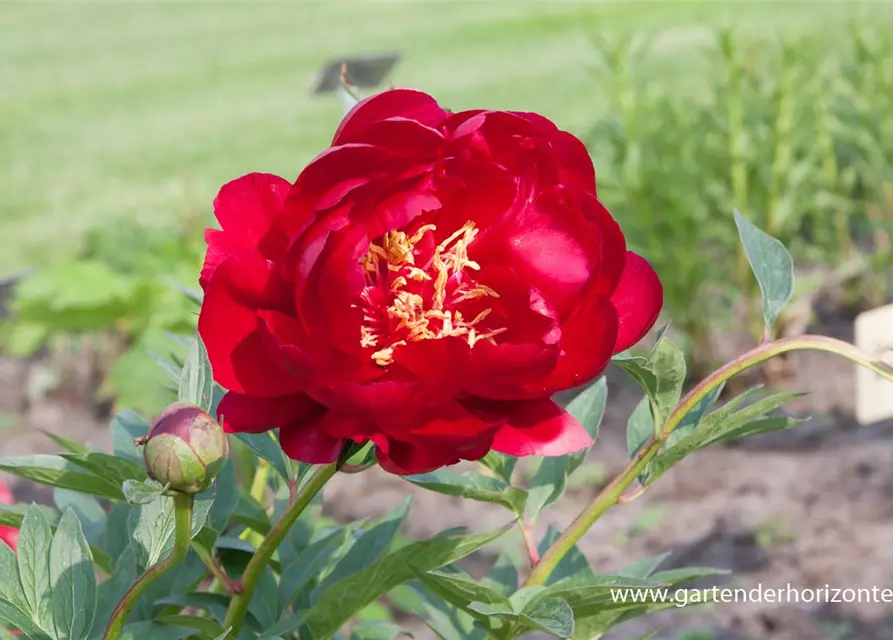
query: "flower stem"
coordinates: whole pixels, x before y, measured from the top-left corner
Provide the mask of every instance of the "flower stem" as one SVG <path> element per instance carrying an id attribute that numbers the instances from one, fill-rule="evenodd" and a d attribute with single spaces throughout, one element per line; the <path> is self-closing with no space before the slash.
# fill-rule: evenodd
<path id="1" fill-rule="evenodd" d="M 814 350 L 837 354 L 871 370 L 893 383 L 893 367 L 850 344 L 840 340 L 822 336 L 805 335 L 762 344 L 722 367 L 693 388 L 680 402 L 669 416 L 658 437 L 651 437 L 639 450 L 624 471 L 599 493 L 593 501 L 574 521 L 547 551 L 527 579 L 525 586 L 544 585 L 560 561 L 610 507 L 619 502 L 626 490 L 660 450 L 666 439 L 696 405 L 719 385 L 745 370 L 783 353 L 799 350 Z M 636 498 L 642 491 L 633 494 Z"/>
<path id="2" fill-rule="evenodd" d="M 190 494 L 176 493 L 173 498 L 174 502 L 175 534 L 174 546 L 170 555 L 162 561 L 148 568 L 137 580 L 124 595 L 114 610 L 103 636 L 105 640 L 115 640 L 120 636 L 127 617 L 136 605 L 140 597 L 153 582 L 183 561 L 190 549 L 192 519 L 194 496 Z"/>
<path id="3" fill-rule="evenodd" d="M 337 470 L 337 463 L 332 463 L 318 468 L 303 487 L 298 492 L 295 500 L 286 510 L 265 537 L 243 573 L 240 581 L 241 593 L 234 596 L 230 603 L 223 626 L 231 629 L 230 633 L 234 638 L 242 624 L 258 581 L 263 571 L 268 565 L 274 553 L 296 520 L 329 479 L 333 477 Z"/>
<path id="4" fill-rule="evenodd" d="M 518 521 L 518 526 L 522 534 L 530 565 L 531 572 L 536 566 L 540 560 L 538 549 L 533 537 L 532 526 L 531 524 L 524 521 L 522 516 Z"/>

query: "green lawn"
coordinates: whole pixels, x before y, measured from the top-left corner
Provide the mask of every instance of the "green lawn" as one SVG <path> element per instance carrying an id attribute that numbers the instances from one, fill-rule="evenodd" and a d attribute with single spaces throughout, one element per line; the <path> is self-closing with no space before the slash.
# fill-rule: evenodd
<path id="1" fill-rule="evenodd" d="M 405 57 L 396 70 L 395 84 L 427 89 L 453 110 L 482 106 L 540 111 L 571 131 L 583 131 L 599 113 L 600 89 L 590 76 L 594 56 L 589 34 L 663 25 L 658 46 L 671 64 L 685 59 L 685 54 L 711 41 L 711 26 L 732 20 L 754 30 L 832 27 L 853 8 L 852 3 L 626 3 L 499 0 L 471 2 L 388 2 L 327 0 L 318 2 L 164 3 L 133 5 L 102 3 L 2 3 L 0 12 L 0 274 L 74 250 L 85 229 L 126 219 L 167 222 L 187 211 L 208 210 L 220 183 L 249 171 L 270 171 L 291 178 L 328 142 L 341 114 L 335 97 L 312 98 L 307 91 L 314 71 L 330 57 L 366 51 L 401 49 Z M 864 10 L 890 12 L 875 4 Z"/>

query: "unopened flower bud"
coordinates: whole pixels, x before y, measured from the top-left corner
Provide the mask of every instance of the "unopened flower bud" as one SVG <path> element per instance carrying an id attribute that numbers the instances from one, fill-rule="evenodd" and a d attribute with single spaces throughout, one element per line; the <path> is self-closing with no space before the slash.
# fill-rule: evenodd
<path id="1" fill-rule="evenodd" d="M 145 443 L 144 456 L 147 471 L 151 478 L 176 490 L 187 493 L 198 493 L 204 491 L 222 467 L 228 455 L 228 442 L 222 427 L 207 412 L 196 406 L 179 402 L 170 405 L 156 421 Z"/>

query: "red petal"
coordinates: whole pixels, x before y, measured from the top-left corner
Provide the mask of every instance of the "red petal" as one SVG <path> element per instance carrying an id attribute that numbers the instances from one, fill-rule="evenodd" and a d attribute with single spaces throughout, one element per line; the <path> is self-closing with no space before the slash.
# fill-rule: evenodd
<path id="1" fill-rule="evenodd" d="M 219 264 L 234 254 L 251 249 L 245 241 L 237 234 L 209 228 L 205 230 L 204 236 L 207 247 L 203 265 L 199 279 L 199 283 L 202 289 L 206 290 L 211 277 Z"/>
<path id="2" fill-rule="evenodd" d="M 577 420 L 550 400 L 540 399 L 516 404 L 509 418 L 509 422 L 498 431 L 494 439 L 492 448 L 497 451 L 518 457 L 531 455 L 552 456 L 560 456 L 579 451 L 593 444 L 593 439 Z"/>
<path id="3" fill-rule="evenodd" d="M 619 327 L 618 335 L 614 350 L 614 354 L 629 348 L 639 342 L 655 324 L 663 304 L 663 288 L 657 275 L 649 263 L 642 257 L 632 252 L 627 252 L 625 266 L 619 283 L 610 300 L 617 312 Z"/>
<path id="4" fill-rule="evenodd" d="M 297 424 L 289 425 L 281 429 L 279 435 L 281 448 L 290 458 L 311 464 L 327 464 L 337 460 L 343 446 L 344 440 L 340 438 L 329 435 L 328 430 L 329 413 L 317 422 L 305 425 Z"/>
<path id="5" fill-rule="evenodd" d="M 478 444 L 472 448 L 457 449 L 439 444 L 432 446 L 421 446 L 394 440 L 380 435 L 372 438 L 377 448 L 377 457 L 379 464 L 384 470 L 396 475 L 411 475 L 430 472 L 449 465 L 455 464 L 463 460 L 477 460 L 483 457 L 489 450 L 489 441 Z"/>
<path id="6" fill-rule="evenodd" d="M 363 99 L 350 110 L 339 126 L 332 141 L 332 147 L 350 142 L 361 140 L 367 127 L 376 122 L 397 116 L 416 121 L 430 127 L 436 127 L 445 119 L 446 113 L 431 96 L 419 91 L 404 89 L 395 89 L 386 91 Z"/>
<path id="7" fill-rule="evenodd" d="M 291 303 L 286 289 L 274 278 L 271 265 L 257 253 L 243 253 L 229 258 L 220 264 L 208 284 L 198 322 L 198 330 L 207 348 L 215 380 L 228 390 L 261 397 L 272 397 L 300 392 L 300 379 L 289 373 L 284 355 L 277 349 L 269 347 L 276 342 L 264 334 L 269 333 L 258 312 L 262 310 L 287 310 Z"/>
<path id="8" fill-rule="evenodd" d="M 220 190 L 214 202 L 214 214 L 224 231 L 237 234 L 251 247 L 258 247 L 275 218 L 280 212 L 291 187 L 289 182 L 275 175 L 259 173 L 252 173 L 225 184 Z"/>
<path id="9" fill-rule="evenodd" d="M 559 183 L 596 196 L 596 179 L 594 167 L 590 155 L 583 142 L 573 135 L 560 129 L 552 122 L 539 114 L 526 112 L 513 112 L 540 127 L 547 136 L 560 166 L 560 172 Z"/>
<path id="10" fill-rule="evenodd" d="M 12 492 L 6 484 L 0 481 L 0 504 L 11 504 L 14 502 L 14 498 Z"/>
<path id="11" fill-rule="evenodd" d="M 261 398 L 232 392 L 228 392 L 221 401 L 217 410 L 218 418 L 222 418 L 224 430 L 229 433 L 260 433 L 276 428 L 306 425 L 315 421 L 325 413 L 326 409 L 304 394 L 297 394 L 272 398 Z"/>
<path id="12" fill-rule="evenodd" d="M 560 354 L 555 368 L 547 378 L 526 387 L 540 395 L 548 395 L 584 384 L 601 374 L 608 364 L 613 353 L 618 329 L 616 312 L 609 300 L 601 295 L 588 293 L 561 325 Z"/>
<path id="13" fill-rule="evenodd" d="M 453 384 L 410 378 L 406 380 L 381 380 L 359 384 L 345 383 L 328 386 L 314 386 L 308 389 L 308 393 L 320 403 L 337 411 L 343 415 L 378 424 L 384 423 L 399 424 L 408 416 L 440 403 L 452 396 L 456 389 Z"/>
<path id="14" fill-rule="evenodd" d="M 605 296 L 613 290 L 619 278 L 625 247 L 625 240 L 615 220 L 593 197 L 560 188 L 553 188 L 541 194 L 534 203 L 521 210 L 514 220 L 506 239 L 506 251 L 511 265 L 523 280 L 540 290 L 562 318 L 593 280 L 597 280 L 599 289 Z"/>
<path id="15" fill-rule="evenodd" d="M 0 526 L 0 541 L 5 542 L 14 552 L 17 548 L 17 541 L 19 534 L 18 529 L 6 526 Z"/>

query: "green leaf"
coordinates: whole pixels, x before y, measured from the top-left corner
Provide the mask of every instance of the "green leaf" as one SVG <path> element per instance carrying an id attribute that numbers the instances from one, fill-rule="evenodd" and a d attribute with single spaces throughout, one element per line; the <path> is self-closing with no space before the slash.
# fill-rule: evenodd
<path id="1" fill-rule="evenodd" d="M 756 401 L 744 407 L 740 408 L 758 389 L 752 389 L 739 396 L 700 420 L 698 424 L 683 435 L 666 447 L 651 461 L 646 472 L 647 482 L 651 484 L 671 467 L 695 451 L 714 443 L 757 433 L 787 428 L 800 422 L 792 418 L 775 418 L 763 419 L 766 414 L 803 395 L 802 393 L 778 393 Z"/>
<path id="2" fill-rule="evenodd" d="M 420 581 L 427 591 L 461 610 L 471 614 L 476 618 L 487 621 L 489 614 L 481 613 L 481 605 L 487 605 L 501 611 L 512 611 L 510 599 L 500 592 L 461 573 L 451 573 L 430 571 L 419 576 Z"/>
<path id="3" fill-rule="evenodd" d="M 734 216 L 740 238 L 745 250 L 748 260 L 759 285 L 762 295 L 764 318 L 767 330 L 773 325 L 790 300 L 793 292 L 794 276 L 793 259 L 783 244 L 778 240 L 767 234 L 748 221 L 739 211 L 735 210 Z"/>
<path id="4" fill-rule="evenodd" d="M 356 624 L 351 631 L 350 640 L 393 640 L 399 636 L 412 637 L 399 626 L 386 621 L 361 621 Z"/>
<path id="5" fill-rule="evenodd" d="M 603 376 L 574 398 L 565 408 L 586 430 L 595 439 L 604 416 L 608 391 L 606 378 Z M 589 451 L 588 449 L 567 455 L 567 475 L 572 474 L 584 461 Z"/>
<path id="6" fill-rule="evenodd" d="M 143 460 L 142 452 L 135 444 L 135 440 L 148 435 L 151 427 L 143 418 L 133 411 L 125 411 L 116 415 L 111 423 L 110 428 L 112 434 L 113 448 L 114 455 L 120 458 L 124 458 L 140 464 Z"/>
<path id="7" fill-rule="evenodd" d="M 175 527 L 173 497 L 162 496 L 158 499 L 146 504 L 134 507 L 130 514 L 128 524 L 132 544 L 138 564 L 144 569 L 153 566 L 172 551 Z M 196 536 L 203 527 L 212 501 L 196 496 L 193 512 L 191 536 Z"/>
<path id="8" fill-rule="evenodd" d="M 147 479 L 147 473 L 144 466 L 135 462 L 112 455 L 97 452 L 82 454 L 61 454 L 62 458 L 77 466 L 87 470 L 117 486 L 121 486 L 126 480 L 135 480 L 142 481 Z"/>
<path id="9" fill-rule="evenodd" d="M 23 518 L 17 545 L 17 568 L 27 613 L 35 624 L 45 630 L 52 630 L 52 609 L 50 571 L 50 552 L 52 537 L 50 526 L 37 506 L 32 504 Z"/>
<path id="10" fill-rule="evenodd" d="M 225 638 L 226 634 L 222 628 L 221 624 L 216 621 L 189 615 L 177 614 L 172 615 L 162 615 L 154 620 L 158 623 L 167 626 L 171 626 L 194 629 L 210 637 Z"/>
<path id="11" fill-rule="evenodd" d="M 138 577 L 138 571 L 133 549 L 128 546 L 117 558 L 114 568 L 109 578 L 99 585 L 97 591 L 97 604 L 94 623 L 91 638 L 100 639 L 122 594 L 131 587 Z"/>
<path id="12" fill-rule="evenodd" d="M 7 622 L 20 631 L 23 635 L 19 636 L 19 640 L 54 640 L 35 624 L 31 618 L 20 609 L 8 602 L 0 599 L 0 620 Z"/>
<path id="13" fill-rule="evenodd" d="M 209 526 L 218 533 L 222 533 L 227 527 L 238 500 L 238 496 L 234 488 L 236 484 L 235 466 L 232 457 L 228 457 L 224 465 L 214 481 L 215 495 L 214 501 L 208 516 Z"/>
<path id="14" fill-rule="evenodd" d="M 651 576 L 657 568 L 661 564 L 671 555 L 671 551 L 656 555 L 651 556 L 635 562 L 625 567 L 617 573 L 621 576 L 637 578 L 647 578 Z"/>
<path id="15" fill-rule="evenodd" d="M 519 575 L 518 566 L 520 562 L 520 552 L 516 546 L 507 546 L 502 549 L 486 579 L 487 582 L 498 586 L 501 591 L 504 595 L 509 595 L 517 591 L 519 583 Z"/>
<path id="16" fill-rule="evenodd" d="M 192 593 L 186 593 L 176 596 L 166 597 L 159 600 L 156 604 L 167 606 L 175 606 L 179 608 L 189 608 L 208 612 L 218 621 L 224 621 L 231 597 L 221 594 L 202 592 L 194 592 Z"/>
<path id="17" fill-rule="evenodd" d="M 478 462 L 492 472 L 499 479 L 507 484 L 511 484 L 512 474 L 519 458 L 512 456 L 491 450 Z"/>
<path id="18" fill-rule="evenodd" d="M 287 481 L 291 479 L 292 471 L 288 460 L 284 454 L 278 442 L 273 436 L 273 432 L 265 432 L 252 434 L 246 433 L 240 433 L 234 434 L 236 438 L 242 442 L 252 450 L 260 459 L 267 461 L 280 476 Z"/>
<path id="19" fill-rule="evenodd" d="M 188 627 L 162 625 L 153 621 L 143 621 L 126 625 L 119 636 L 119 640 L 146 640 L 150 638 L 153 640 L 181 640 L 194 635 L 195 630 Z"/>
<path id="20" fill-rule="evenodd" d="M 134 505 L 138 505 L 149 504 L 162 496 L 167 487 L 156 481 L 150 479 L 145 481 L 133 480 L 125 480 L 122 485 L 122 491 L 127 502 Z"/>
<path id="21" fill-rule="evenodd" d="M 474 472 L 459 473 L 445 469 L 441 469 L 430 473 L 407 476 L 404 479 L 420 487 L 442 494 L 466 498 L 473 500 L 498 504 L 507 507 L 517 514 L 522 513 L 527 496 L 523 490 L 510 486 L 503 481 Z"/>
<path id="22" fill-rule="evenodd" d="M 668 417 L 680 401 L 686 374 L 685 356 L 678 347 L 664 335 L 665 326 L 657 342 L 643 362 L 640 358 L 614 358 L 612 361 L 625 371 L 640 384 L 648 396 L 653 420 L 654 428 L 662 428 Z"/>
<path id="23" fill-rule="evenodd" d="M 54 442 L 64 449 L 74 453 L 89 453 L 91 450 L 87 447 L 46 430 L 42 430 L 43 433 Z"/>
<path id="24" fill-rule="evenodd" d="M 512 526 L 511 524 L 496 531 L 483 534 L 463 536 L 442 536 L 420 542 L 411 543 L 384 557 L 363 569 L 333 584 L 322 593 L 315 605 L 307 614 L 306 625 L 313 637 L 328 637 L 339 629 L 354 615 L 383 594 L 400 584 L 461 559 L 503 535 Z"/>
<path id="25" fill-rule="evenodd" d="M 571 549 L 561 560 L 550 575 L 547 585 L 551 585 L 563 580 L 584 581 L 594 579 L 595 575 L 587 559 L 578 546 L 574 545 Z M 560 531 L 550 525 L 547 529 L 546 533 L 536 548 L 540 556 L 544 555 L 560 536 Z"/>
<path id="26" fill-rule="evenodd" d="M 279 598 L 283 610 L 290 606 L 298 596 L 301 589 L 312 579 L 318 576 L 345 543 L 349 530 L 344 527 L 339 527 L 336 531 L 310 545 L 291 562 L 282 567 L 279 585 Z"/>
<path id="27" fill-rule="evenodd" d="M 557 638 L 570 638 L 574 632 L 574 621 L 573 612 L 567 602 L 558 597 L 548 597 L 539 601 L 534 605 L 523 610 L 519 617 L 521 623 L 533 629 L 547 633 Z"/>
<path id="28" fill-rule="evenodd" d="M 280 612 L 278 592 L 278 583 L 271 567 L 267 565 L 263 570 L 257 582 L 254 595 L 249 606 L 249 611 L 256 619 L 264 629 L 269 628 L 280 618 Z"/>
<path id="29" fill-rule="evenodd" d="M 191 347 L 179 380 L 178 399 L 182 402 L 193 404 L 208 412 L 212 409 L 213 384 L 214 385 L 212 370 L 207 351 L 201 338 L 197 333 Z"/>
<path id="30" fill-rule="evenodd" d="M 6 544 L 0 544 L 0 601 L 7 601 L 11 605 L 23 611 L 27 609 L 25 598 L 19 579 L 16 556 L 12 549 Z"/>
<path id="31" fill-rule="evenodd" d="M 327 589 L 339 581 L 363 569 L 383 556 L 392 545 L 408 514 L 412 499 L 408 496 L 398 507 L 383 518 L 380 523 L 368 530 L 363 532 L 342 559 L 338 562 L 322 584 L 314 590 L 313 599 L 317 600 L 324 596 Z"/>
<path id="32" fill-rule="evenodd" d="M 566 489 L 567 481 L 568 460 L 566 456 L 543 458 L 530 481 L 526 509 L 526 519 L 530 522 L 534 522 L 543 508 L 559 499 Z"/>
<path id="33" fill-rule="evenodd" d="M 112 483 L 107 480 L 82 471 L 75 465 L 56 455 L 36 454 L 32 455 L 0 458 L 0 470 L 38 483 L 120 501 L 123 497 L 120 486 Z"/>
<path id="34" fill-rule="evenodd" d="M 96 580 L 92 554 L 79 522 L 72 509 L 65 509 L 51 544 L 49 562 L 55 636 L 59 640 L 80 640 L 88 635 L 92 627 L 96 606 Z"/>
<path id="35" fill-rule="evenodd" d="M 650 406 L 649 400 L 646 395 L 638 404 L 630 416 L 627 425 L 627 447 L 630 457 L 634 457 L 639 450 L 653 434 L 655 430 L 653 418 Z"/>
<path id="36" fill-rule="evenodd" d="M 71 491 L 56 488 L 53 492 L 54 502 L 60 511 L 64 512 L 66 508 L 71 508 L 82 525 L 85 537 L 92 544 L 96 544 L 99 540 L 105 527 L 106 513 L 98 501 L 93 497 Z"/>

